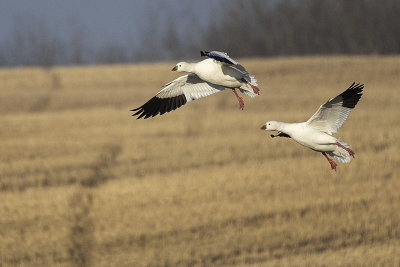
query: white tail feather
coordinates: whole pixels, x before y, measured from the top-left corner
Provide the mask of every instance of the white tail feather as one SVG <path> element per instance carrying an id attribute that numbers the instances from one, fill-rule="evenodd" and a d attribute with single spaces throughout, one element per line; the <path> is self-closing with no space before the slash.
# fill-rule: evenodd
<path id="1" fill-rule="evenodd" d="M 239 88 L 240 92 L 248 96 L 253 98 L 254 97 L 258 96 L 258 94 L 256 94 L 252 91 L 243 90 L 244 89 Z M 248 89 L 250 90 L 252 88 Z"/>
<path id="2" fill-rule="evenodd" d="M 258 86 L 257 81 L 253 75 L 248 76 L 250 77 L 250 79 L 249 83 L 250 83 L 255 86 Z"/>
<path id="3" fill-rule="evenodd" d="M 349 153 L 349 152 L 344 149 L 341 147 L 337 146 L 336 150 L 328 153 L 335 161 L 342 163 L 348 163 L 350 162 L 352 158 Z M 339 139 L 338 142 L 345 147 L 348 148 L 350 147 L 347 143 L 343 142 L 339 142 Z"/>
<path id="4" fill-rule="evenodd" d="M 248 96 L 253 98 L 254 97 L 258 96 L 258 94 L 254 93 L 254 92 L 250 85 L 249 84 L 245 84 L 240 87 L 242 88 L 239 88 L 240 92 Z M 245 77 L 245 80 L 249 83 L 254 86 L 258 86 L 257 81 L 253 75 L 248 75 L 250 76 Z"/>

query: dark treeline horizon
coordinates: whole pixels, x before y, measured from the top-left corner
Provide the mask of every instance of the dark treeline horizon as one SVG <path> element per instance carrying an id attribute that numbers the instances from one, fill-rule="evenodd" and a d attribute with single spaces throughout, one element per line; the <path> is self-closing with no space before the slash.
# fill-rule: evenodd
<path id="1" fill-rule="evenodd" d="M 76 22 L 69 25 L 69 34 L 61 36 L 49 22 L 29 14 L 15 18 L 8 38 L 0 44 L 0 66 L 41 66 L 118 63 L 164 61 L 199 57 L 199 50 L 216 50 L 228 52 L 232 57 L 256 57 L 335 54 L 400 54 L 400 0 L 284 0 L 278 1 L 248 0 L 234 0 L 232 1 L 220 1 L 209 17 L 207 23 L 200 23 L 196 17 L 190 15 L 196 12 L 188 7 L 185 15 L 179 14 L 172 9 L 162 11 L 169 15 L 162 19 L 155 14 L 148 15 L 147 27 L 141 30 L 140 38 L 127 34 L 123 40 L 112 40 L 104 44 L 94 44 L 89 40 L 85 26 Z"/>

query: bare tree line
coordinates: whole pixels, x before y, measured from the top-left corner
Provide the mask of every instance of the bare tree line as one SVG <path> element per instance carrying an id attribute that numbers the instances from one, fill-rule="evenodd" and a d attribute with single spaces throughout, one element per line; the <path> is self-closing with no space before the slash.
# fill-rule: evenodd
<path id="1" fill-rule="evenodd" d="M 9 39 L 0 45 L 0 65 L 5 66 L 32 65 L 47 66 L 58 65 L 133 62 L 169 60 L 180 58 L 190 58 L 200 50 L 209 49 L 227 51 L 236 57 L 326 54 L 396 54 L 400 52 L 400 0 L 282 0 L 278 1 L 252 0 L 224 0 L 215 5 L 206 23 L 201 24 L 188 4 L 185 16 L 177 13 L 172 9 L 163 11 L 169 16 L 160 17 L 155 14 L 148 15 L 147 27 L 141 30 L 140 37 L 127 35 L 125 40 L 99 45 L 91 44 L 87 37 L 88 30 L 78 23 L 71 23 L 69 35 L 61 36 L 47 23 L 42 19 L 32 16 L 16 18 Z"/>
<path id="2" fill-rule="evenodd" d="M 381 1 L 367 0 L 303 0 L 299 1 L 293 0 L 284 0 L 278 1 L 273 4 L 260 0 L 246 2 L 242 1 L 231 2 L 221 20 L 214 24 L 219 26 L 208 30 L 205 35 L 211 47 L 221 47 L 221 50 L 229 50 L 236 55 L 245 56 L 303 55 L 308 54 L 365 54 L 376 53 L 383 54 L 400 52 L 400 16 L 400 0 L 385 0 Z M 220 38 L 212 38 L 216 35 Z"/>

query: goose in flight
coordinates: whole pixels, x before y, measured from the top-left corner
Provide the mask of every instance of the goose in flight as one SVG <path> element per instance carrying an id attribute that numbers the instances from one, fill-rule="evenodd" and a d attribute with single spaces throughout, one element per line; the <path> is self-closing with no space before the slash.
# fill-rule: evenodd
<path id="1" fill-rule="evenodd" d="M 332 136 L 342 125 L 348 116 L 350 112 L 357 104 L 361 97 L 364 84 L 357 84 L 353 83 L 350 87 L 339 95 L 329 100 L 321 106 L 318 110 L 308 121 L 300 123 L 290 123 L 274 121 L 269 121 L 261 127 L 262 130 L 275 131 L 279 132 L 275 135 L 271 135 L 271 137 L 288 137 L 293 139 L 300 144 L 323 154 L 330 164 L 332 169 L 335 170 L 337 165 L 328 155 L 338 162 L 347 163 L 351 161 L 351 156 L 354 157 L 354 152 L 350 149 L 348 144 Z"/>
<path id="2" fill-rule="evenodd" d="M 161 115 L 176 109 L 188 102 L 220 92 L 228 88 L 232 90 L 238 101 L 241 109 L 245 108 L 243 100 L 236 91 L 236 87 L 240 92 L 252 97 L 259 95 L 259 89 L 257 86 L 257 81 L 253 76 L 249 74 L 243 66 L 228 56 L 227 53 L 215 51 L 207 52 L 202 50 L 200 55 L 208 58 L 196 63 L 179 62 L 171 71 L 190 73 L 176 79 L 168 84 L 152 98 L 140 107 L 130 110 L 136 112 L 131 116 L 139 116 L 136 119 L 153 117 L 159 114 Z"/>

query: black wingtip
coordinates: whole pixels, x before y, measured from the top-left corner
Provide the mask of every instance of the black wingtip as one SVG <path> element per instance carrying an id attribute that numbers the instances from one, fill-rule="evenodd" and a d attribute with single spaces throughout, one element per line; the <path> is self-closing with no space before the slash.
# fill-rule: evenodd
<path id="1" fill-rule="evenodd" d="M 271 134 L 270 136 L 273 138 L 278 137 L 282 137 L 291 138 L 288 134 L 281 132 L 279 132 L 275 135 Z"/>
<path id="2" fill-rule="evenodd" d="M 157 114 L 162 115 L 167 112 L 169 112 L 178 108 L 188 102 L 187 101 L 184 95 L 179 95 L 174 97 L 168 98 L 160 98 L 156 97 L 156 96 L 151 99 L 142 106 L 133 111 L 137 111 L 131 116 L 138 116 L 137 119 L 141 118 L 145 119 L 156 116 Z"/>
<path id="3" fill-rule="evenodd" d="M 205 51 L 200 51 L 202 57 L 206 56 L 210 53 L 209 52 Z"/>
<path id="4" fill-rule="evenodd" d="M 360 83 L 353 82 L 349 88 L 346 90 L 356 90 L 360 92 L 364 89 L 364 84 L 360 84 Z"/>
<path id="5" fill-rule="evenodd" d="M 364 84 L 357 83 L 353 82 L 349 88 L 340 95 L 343 97 L 343 102 L 342 106 L 348 108 L 354 108 L 360 99 L 362 95 L 364 87 Z"/>

